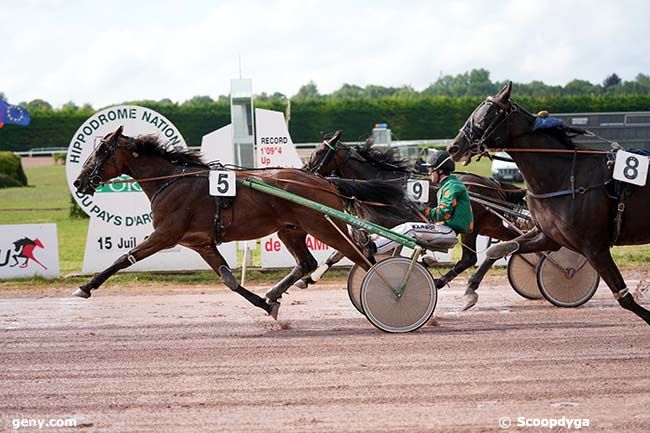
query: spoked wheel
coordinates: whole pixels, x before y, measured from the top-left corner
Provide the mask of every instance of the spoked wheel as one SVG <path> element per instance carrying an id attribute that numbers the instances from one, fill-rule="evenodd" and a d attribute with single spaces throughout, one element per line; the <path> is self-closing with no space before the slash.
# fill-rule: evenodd
<path id="1" fill-rule="evenodd" d="M 516 293 L 525 298 L 533 300 L 544 299 L 539 289 L 536 276 L 536 268 L 540 258 L 536 253 L 520 254 L 512 254 L 508 262 L 507 273 L 509 282 Z"/>
<path id="2" fill-rule="evenodd" d="M 545 298 L 554 305 L 561 307 L 577 307 L 587 302 L 596 292 L 599 282 L 599 275 L 582 255 L 565 248 L 549 253 L 539 261 L 537 269 L 537 280 L 540 291 Z"/>
<path id="3" fill-rule="evenodd" d="M 407 280 L 404 285 L 405 278 L 411 265 L 411 259 L 403 257 L 392 257 L 379 262 L 367 272 L 361 286 L 361 306 L 370 322 L 375 326 L 385 332 L 398 333 L 409 332 L 420 328 L 431 316 L 435 308 L 437 300 L 437 290 L 432 276 L 422 265 L 416 262 L 413 266 Z"/>
<path id="4" fill-rule="evenodd" d="M 351 301 L 354 306 L 361 314 L 365 314 L 362 308 L 361 301 L 361 288 L 363 280 L 367 273 L 362 267 L 357 264 L 355 264 L 350 270 L 347 281 L 347 289 L 349 297 Z"/>

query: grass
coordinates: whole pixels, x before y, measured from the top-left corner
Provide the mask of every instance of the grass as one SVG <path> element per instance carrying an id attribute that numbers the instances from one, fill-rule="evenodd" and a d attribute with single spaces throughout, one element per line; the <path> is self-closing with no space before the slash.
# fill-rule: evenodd
<path id="1" fill-rule="evenodd" d="M 57 223 L 60 261 L 62 276 L 80 272 L 82 264 L 89 219 L 73 219 L 68 216 L 68 208 L 70 204 L 70 196 L 65 176 L 65 167 L 60 165 L 25 167 L 30 187 L 0 189 L 0 224 Z M 114 283 L 163 284 L 210 284 L 216 281 L 215 273 L 206 271 L 178 274 L 142 273 L 123 274 L 113 277 L 110 281 Z M 634 268 L 647 267 L 650 260 L 650 245 L 638 246 L 615 247 L 613 251 L 614 259 L 623 268 Z M 55 282 L 37 279 L 8 282 L 0 282 L 0 287 L 46 285 L 58 284 L 65 285 L 77 284 L 86 281 L 87 277 L 67 276 Z M 286 274 L 284 270 L 272 271 L 252 270 L 246 279 L 262 281 L 276 281 Z M 491 161 L 484 159 L 479 162 L 474 161 L 467 167 L 457 167 L 463 171 L 469 171 L 486 176 L 491 174 Z M 344 278 L 347 272 L 342 269 L 327 273 L 325 278 Z M 460 247 L 456 247 L 451 253 L 455 259 L 460 258 Z M 254 255 L 254 265 L 259 265 L 259 248 Z M 62 210 L 37 210 L 58 208 Z"/>
<path id="2" fill-rule="evenodd" d="M 25 171 L 29 181 L 29 187 L 0 189 L 0 224 L 56 223 L 58 232 L 60 264 L 62 274 L 80 271 L 82 262 L 89 219 L 71 219 L 68 215 L 68 207 L 70 203 L 70 195 L 65 177 L 65 167 L 61 165 L 46 166 L 26 167 Z M 62 210 L 37 210 L 59 208 Z M 11 209 L 31 209 L 14 211 Z"/>

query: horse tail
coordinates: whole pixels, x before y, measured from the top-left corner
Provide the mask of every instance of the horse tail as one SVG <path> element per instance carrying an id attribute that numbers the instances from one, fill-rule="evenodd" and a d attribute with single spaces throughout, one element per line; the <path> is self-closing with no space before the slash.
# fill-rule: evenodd
<path id="1" fill-rule="evenodd" d="M 364 201 L 395 205 L 401 203 L 405 198 L 405 191 L 400 184 L 379 180 L 358 180 L 335 178 L 327 178 L 330 183 L 334 184 L 342 195 L 351 198 L 353 197 L 359 200 Z"/>
<path id="2" fill-rule="evenodd" d="M 408 221 L 420 221 L 419 212 L 417 204 L 408 198 L 402 184 L 398 183 L 379 180 L 352 180 L 337 178 L 326 178 L 336 186 L 340 193 L 350 199 L 350 203 L 354 207 L 356 215 L 375 223 L 390 228 Z"/>
<path id="3" fill-rule="evenodd" d="M 505 190 L 504 192 L 506 197 L 506 201 L 511 202 L 509 203 L 520 205 L 524 203 L 524 199 L 526 195 L 526 190 L 520 188 L 513 184 L 505 182 L 498 181 L 501 188 Z"/>

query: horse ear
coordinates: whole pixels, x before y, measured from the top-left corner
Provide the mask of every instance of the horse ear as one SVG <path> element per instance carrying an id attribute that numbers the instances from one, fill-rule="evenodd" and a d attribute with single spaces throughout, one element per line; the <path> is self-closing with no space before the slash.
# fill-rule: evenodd
<path id="1" fill-rule="evenodd" d="M 122 135 L 124 127 L 122 126 L 124 125 L 120 125 L 116 131 L 115 131 L 113 135 L 115 138 L 119 138 Z"/>
<path id="2" fill-rule="evenodd" d="M 506 102 L 510 97 L 512 89 L 512 83 L 510 80 L 507 85 L 505 85 L 501 91 L 500 91 L 498 96 L 499 98 L 502 102 Z"/>

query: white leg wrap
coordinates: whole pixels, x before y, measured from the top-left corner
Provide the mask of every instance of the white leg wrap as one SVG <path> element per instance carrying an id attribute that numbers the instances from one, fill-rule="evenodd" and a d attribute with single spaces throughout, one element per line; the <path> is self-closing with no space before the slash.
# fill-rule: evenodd
<path id="1" fill-rule="evenodd" d="M 618 300 L 626 296 L 629 292 L 628 288 L 624 288 L 617 292 L 614 292 L 613 295 L 616 300 Z"/>
<path id="2" fill-rule="evenodd" d="M 137 262 L 136 258 L 133 255 L 129 254 L 127 256 L 127 260 L 133 265 Z"/>
<path id="3" fill-rule="evenodd" d="M 329 265 L 325 264 L 323 264 L 313 272 L 310 277 L 315 282 L 319 281 L 322 277 L 325 272 L 329 269 Z"/>

